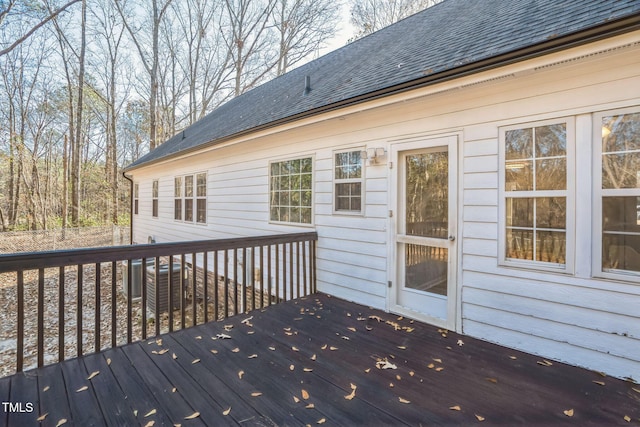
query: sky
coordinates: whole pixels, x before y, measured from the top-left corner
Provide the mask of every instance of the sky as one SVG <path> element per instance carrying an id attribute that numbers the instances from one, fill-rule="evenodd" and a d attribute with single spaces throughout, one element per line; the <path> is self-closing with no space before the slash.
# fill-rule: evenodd
<path id="1" fill-rule="evenodd" d="M 353 35 L 355 31 L 353 26 L 350 22 L 350 17 L 349 6 L 348 2 L 343 2 L 342 7 L 342 20 L 338 31 L 335 37 L 328 42 L 326 47 L 319 52 L 319 56 L 323 55 L 339 48 L 347 44 L 347 42 Z"/>

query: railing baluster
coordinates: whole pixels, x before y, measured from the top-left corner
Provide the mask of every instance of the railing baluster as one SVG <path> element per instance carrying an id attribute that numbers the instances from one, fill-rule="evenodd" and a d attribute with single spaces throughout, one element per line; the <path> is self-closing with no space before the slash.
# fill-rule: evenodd
<path id="1" fill-rule="evenodd" d="M 264 289 L 265 285 L 264 280 L 264 246 L 261 245 L 259 251 L 259 258 L 260 262 L 259 269 L 260 274 L 259 278 L 260 288 L 260 309 L 264 308 Z"/>
<path id="2" fill-rule="evenodd" d="M 45 297 L 44 292 L 44 269 L 40 268 L 38 271 L 38 285 L 37 308 L 37 366 L 40 367 L 44 365 L 44 301 Z"/>
<path id="3" fill-rule="evenodd" d="M 242 255 L 243 253 L 242 260 L 242 276 L 243 274 L 241 287 L 242 299 L 242 303 L 241 307 L 240 312 L 245 313 L 247 312 L 247 294 L 248 290 L 247 281 L 248 276 L 247 271 L 247 257 L 248 253 L 247 248 L 242 248 Z"/>
<path id="4" fill-rule="evenodd" d="M 268 293 L 268 301 L 267 303 L 269 307 L 271 304 L 272 299 L 272 295 L 271 264 L 271 250 L 272 246 L 270 243 L 267 248 L 267 271 Z"/>
<path id="5" fill-rule="evenodd" d="M 204 250 L 203 255 L 203 299 L 204 319 L 204 323 L 208 323 L 209 320 L 208 315 L 208 252 Z"/>
<path id="6" fill-rule="evenodd" d="M 127 343 L 132 343 L 132 279 L 133 275 L 132 272 L 133 268 L 133 264 L 132 259 L 127 259 L 127 296 L 126 300 L 127 324 Z M 142 265 L 141 268 L 145 268 Z"/>
<path id="7" fill-rule="evenodd" d="M 24 270 L 18 270 L 17 273 L 17 368 L 17 372 L 23 372 L 24 343 Z"/>
<path id="8" fill-rule="evenodd" d="M 185 258 L 186 254 L 181 254 L 180 275 L 180 287 L 181 309 L 180 307 L 181 313 L 181 329 L 185 329 L 186 318 L 185 313 L 186 299 L 185 292 L 186 294 L 184 279 L 185 262 Z"/>
<path id="9" fill-rule="evenodd" d="M 301 290 L 301 279 L 300 272 L 301 274 L 300 263 L 301 262 L 300 255 L 300 242 L 296 242 L 295 249 L 296 247 L 296 273 L 297 279 L 296 277 L 297 283 L 297 296 L 299 299 L 302 295 Z"/>
<path id="10" fill-rule="evenodd" d="M 237 273 L 238 267 L 238 249 L 234 247 L 233 254 L 233 292 L 234 310 L 233 314 L 235 315 L 238 314 L 238 277 Z"/>
<path id="11" fill-rule="evenodd" d="M 196 293 L 197 271 L 197 262 L 196 255 L 195 251 L 192 255 L 192 266 L 191 271 L 193 276 L 191 280 L 192 290 L 192 326 L 197 326 L 197 297 Z"/>
<path id="12" fill-rule="evenodd" d="M 168 292 L 168 328 L 169 332 L 173 332 L 173 308 L 175 303 L 174 300 L 174 294 L 173 289 L 175 285 L 173 282 L 173 266 L 174 260 L 173 255 L 170 254 L 168 263 L 169 263 L 170 274 L 168 274 L 168 286 L 167 284 Z M 155 325 L 156 323 L 156 335 L 160 335 L 160 324 L 156 314 Z M 156 262 L 158 262 L 159 258 L 156 258 Z M 158 310 L 156 307 L 156 312 Z"/>
<path id="13" fill-rule="evenodd" d="M 117 262 L 113 260 L 111 264 L 111 268 L 112 274 L 111 279 L 111 346 L 112 348 L 117 346 Z"/>
<path id="14" fill-rule="evenodd" d="M 219 320 L 219 310 L 218 306 L 219 302 L 219 293 L 220 291 L 219 286 L 218 263 L 218 252 L 217 250 L 213 252 L 214 270 L 214 319 L 215 321 Z"/>
<path id="15" fill-rule="evenodd" d="M 100 263 L 96 263 L 95 266 L 95 328 L 94 349 L 96 353 L 100 351 L 101 347 L 101 312 L 100 314 L 101 306 L 101 267 Z"/>
<path id="16" fill-rule="evenodd" d="M 58 300 L 58 361 L 60 362 L 64 360 L 65 350 L 65 280 L 65 267 L 59 267 Z"/>
<path id="17" fill-rule="evenodd" d="M 160 271 L 160 265 L 159 258 L 160 257 L 156 256 L 154 262 L 154 298 L 155 296 L 154 305 L 154 321 L 156 333 L 156 336 L 159 335 L 160 327 L 160 317 L 161 319 L 160 310 L 160 293 L 159 289 Z M 170 286 L 167 286 L 169 292 L 171 291 Z M 171 276 L 171 268 L 169 271 L 169 276 Z"/>
<path id="18" fill-rule="evenodd" d="M 307 286 L 308 285 L 307 274 L 306 250 L 306 249 L 308 241 L 303 241 L 302 244 L 302 263 L 303 281 L 304 295 L 306 296 L 310 294 L 310 293 Z"/>
<path id="19" fill-rule="evenodd" d="M 145 340 L 147 337 L 147 312 L 146 308 L 147 302 L 147 258 L 144 256 L 141 260 L 141 284 L 140 282 L 141 290 L 141 303 L 142 325 L 142 340 Z"/>
<path id="20" fill-rule="evenodd" d="M 223 265 L 224 273 L 224 316 L 225 320 L 228 317 L 229 313 L 228 301 L 229 297 L 228 282 L 229 284 L 228 273 L 228 249 L 225 249 L 224 258 L 224 267 Z"/>
<path id="21" fill-rule="evenodd" d="M 317 291 L 317 281 L 316 270 L 317 266 L 316 259 L 316 248 L 317 240 L 313 240 L 310 245 L 311 247 L 311 259 L 312 269 L 311 273 L 312 277 L 312 293 L 318 292 Z"/>
<path id="22" fill-rule="evenodd" d="M 280 279 L 279 281 L 280 273 L 280 266 L 279 262 L 280 244 L 276 244 L 275 247 L 275 292 L 276 290 L 275 297 L 275 302 L 276 304 L 280 302 Z"/>
<path id="23" fill-rule="evenodd" d="M 77 336 L 77 355 L 78 357 L 83 355 L 83 280 L 84 282 L 83 273 L 83 265 L 78 263 L 77 268 L 77 295 L 76 299 L 77 309 L 76 328 Z"/>

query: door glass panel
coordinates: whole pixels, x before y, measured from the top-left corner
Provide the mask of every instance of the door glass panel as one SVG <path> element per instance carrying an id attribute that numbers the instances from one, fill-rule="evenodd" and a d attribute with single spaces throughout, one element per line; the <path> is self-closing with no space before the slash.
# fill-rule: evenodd
<path id="1" fill-rule="evenodd" d="M 447 295 L 447 279 L 448 257 L 448 249 L 422 245 L 405 244 L 405 287 L 411 289 L 429 292 L 445 296 Z"/>
<path id="2" fill-rule="evenodd" d="M 406 194 L 406 235 L 436 238 L 448 238 L 448 155 L 446 151 L 426 153 L 412 154 L 406 156 L 405 190 Z"/>

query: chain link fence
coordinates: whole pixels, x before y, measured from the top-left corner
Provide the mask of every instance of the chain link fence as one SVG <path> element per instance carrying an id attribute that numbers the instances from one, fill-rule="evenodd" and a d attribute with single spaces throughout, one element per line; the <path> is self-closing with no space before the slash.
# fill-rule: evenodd
<path id="1" fill-rule="evenodd" d="M 73 228 L 45 230 L 5 232 L 0 233 L 0 254 L 43 251 L 92 247 L 126 245 L 130 243 L 130 226 L 112 226 Z"/>

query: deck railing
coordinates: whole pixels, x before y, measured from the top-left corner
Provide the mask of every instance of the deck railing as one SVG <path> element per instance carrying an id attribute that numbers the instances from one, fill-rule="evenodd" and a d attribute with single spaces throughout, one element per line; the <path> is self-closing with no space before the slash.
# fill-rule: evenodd
<path id="1" fill-rule="evenodd" d="M 15 371 L 60 361 L 173 331 L 261 308 L 282 301 L 316 293 L 316 232 L 242 238 L 27 253 L 0 256 L 0 275 L 5 279 L 4 298 L 16 298 L 11 316 L 16 322 L 12 325 L 3 325 L 0 334 L 0 342 L 15 342 L 15 352 L 4 352 L 15 356 Z M 0 366 L 7 364 L 0 353 Z M 0 376 L 12 373 L 5 370 Z"/>

